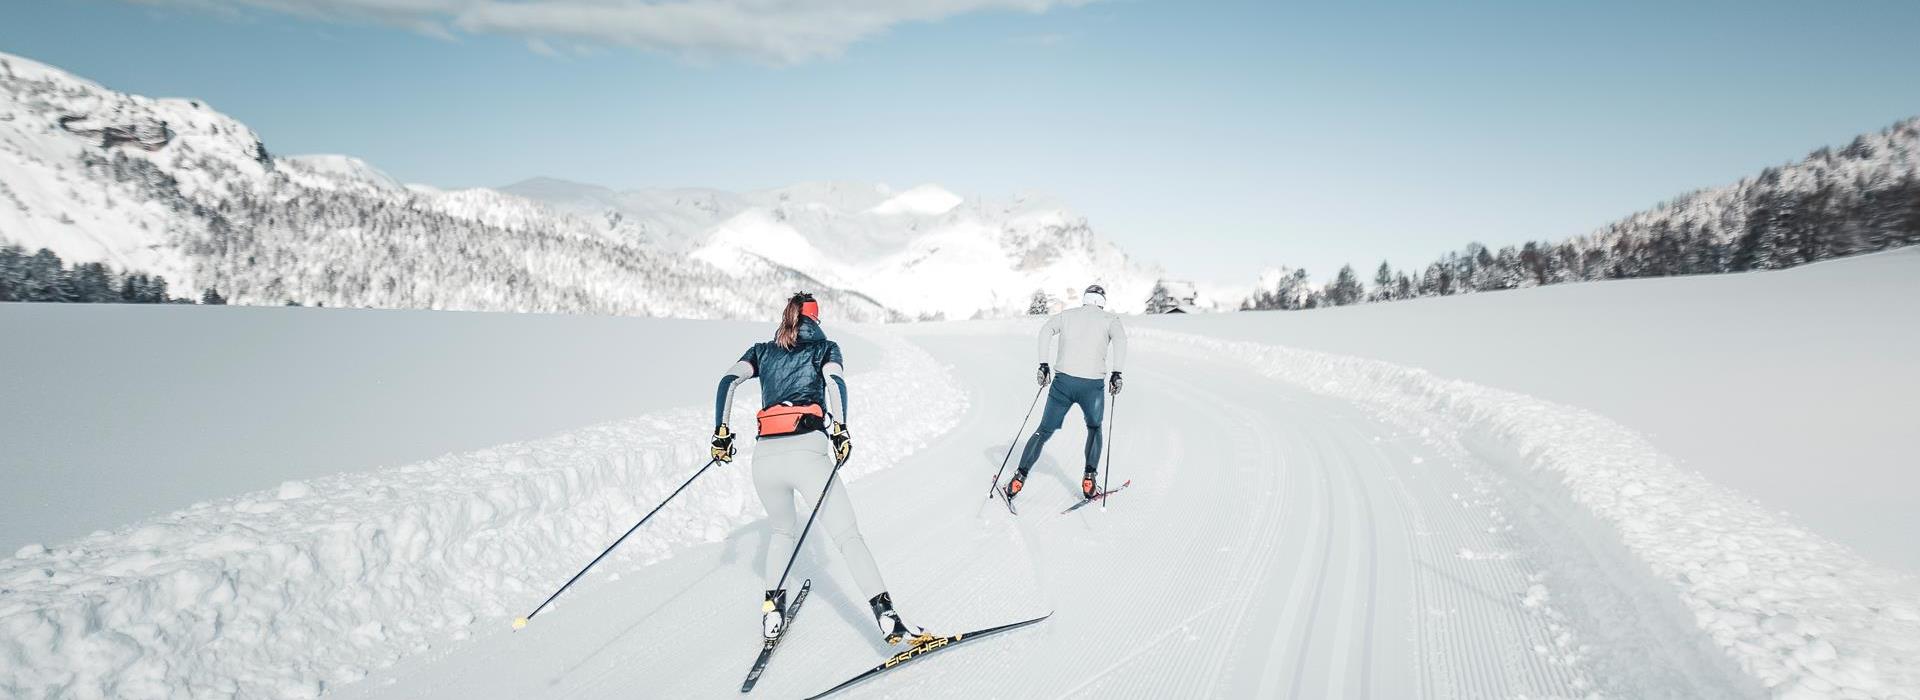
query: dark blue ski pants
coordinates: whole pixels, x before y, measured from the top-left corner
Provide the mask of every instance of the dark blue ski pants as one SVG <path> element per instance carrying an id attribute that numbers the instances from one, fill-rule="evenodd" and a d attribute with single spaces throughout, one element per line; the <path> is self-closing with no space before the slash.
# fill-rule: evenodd
<path id="1" fill-rule="evenodd" d="M 1070 407 L 1078 405 L 1088 428 L 1085 449 L 1085 469 L 1089 472 L 1096 471 L 1102 448 L 1102 425 L 1107 384 L 1101 379 L 1091 379 L 1056 373 L 1051 384 L 1043 417 L 1036 431 L 1026 443 L 1018 469 L 1018 475 L 1023 480 L 1039 457 L 1046 443 L 1055 431 L 1061 428 Z"/>

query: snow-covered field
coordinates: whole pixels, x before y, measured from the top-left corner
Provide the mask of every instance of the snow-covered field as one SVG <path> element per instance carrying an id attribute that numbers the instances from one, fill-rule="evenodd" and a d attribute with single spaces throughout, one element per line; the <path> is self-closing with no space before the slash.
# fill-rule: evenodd
<path id="1" fill-rule="evenodd" d="M 1595 411 L 1643 435 L 1682 466 L 1757 499 L 1764 507 L 1791 512 L 1816 532 L 1848 544 L 1869 558 L 1911 572 L 1920 572 L 1920 550 L 1911 533 L 1920 532 L 1920 443 L 1920 247 L 1772 272 L 1595 283 L 1307 312 L 1266 312 L 1143 319 L 1152 327 L 1382 360 Z"/>
<path id="2" fill-rule="evenodd" d="M 968 629 L 1053 609 L 1045 624 L 948 652 L 847 693 L 846 697 L 1920 697 L 1920 589 L 1909 569 L 1873 559 L 1702 464 L 1669 436 L 1744 420 L 1757 427 L 1693 440 L 1833 445 L 1859 434 L 1869 455 L 1893 445 L 1872 431 L 1837 434 L 1805 426 L 1879 425 L 1913 376 L 1903 322 L 1917 255 L 1897 253 L 1762 275 L 1599 284 L 1320 312 L 1136 321 L 1136 355 L 1112 419 L 1114 478 L 1135 480 L 1108 508 L 1055 515 L 1072 500 L 1081 430 L 1071 418 L 1035 472 L 1016 519 L 982 495 L 1031 398 L 1031 320 L 836 329 L 853 358 L 854 500 L 866 536 L 907 619 L 942 630 Z M 24 696 L 730 697 L 757 648 L 758 565 L 767 536 L 741 466 L 716 471 L 523 632 L 507 627 L 699 464 L 712 374 L 765 327 L 632 322 L 653 346 L 618 376 L 662 387 L 619 420 L 376 470 L 345 463 L 332 475 L 276 476 L 160 517 L 96 516 L 101 533 L 24 549 L 0 567 L 0 694 Z M 796 572 L 815 581 L 814 597 L 755 694 L 793 698 L 823 689 L 883 658 L 866 611 L 829 546 L 811 547 Z M 528 334 L 514 316 L 460 315 L 473 337 L 405 346 L 411 368 L 458 348 Z M 575 355 L 566 377 L 590 377 L 630 357 Z M 540 395 L 537 382 L 492 377 L 507 403 Z M 591 334 L 565 327 L 614 321 L 549 318 L 548 343 Z M 425 386 L 373 384 L 368 402 L 400 400 Z M 301 310 L 257 309 L 295 326 L 330 317 Z M 1783 412 L 1815 414 L 1796 432 L 1768 422 Z M 188 355 L 207 340 L 153 330 Z M 623 392 L 621 378 L 568 392 L 603 411 L 578 394 Z M 47 444 L 76 437 L 22 430 L 9 439 Z M 217 446 L 256 440 L 209 430 L 195 436 Z M 1581 379 L 1527 386 L 1556 367 Z M 129 419 L 182 410 L 177 397 Z M 46 394 L 68 385 L 54 378 L 27 385 Z M 1672 413 L 1629 408 L 1698 401 Z M 1730 385 L 1754 390 L 1729 398 L 1706 397 Z M 1680 312 L 1651 307 L 1648 287 Z M 1656 388 L 1662 398 L 1611 404 Z"/>
<path id="3" fill-rule="evenodd" d="M 0 449 L 0 471 L 9 476 L 0 494 L 0 549 L 8 552 L 30 543 L 53 543 L 189 506 L 198 501 L 275 487 L 283 482 L 419 461 L 692 403 L 732 359 L 715 348 L 743 346 L 765 334 L 764 324 L 595 317 L 199 306 L 45 305 L 0 303 L 0 326 L 9 338 L 33 338 L 32 342 L 0 342 Z M 870 355 L 869 347 L 858 337 L 844 341 L 855 355 Z"/>

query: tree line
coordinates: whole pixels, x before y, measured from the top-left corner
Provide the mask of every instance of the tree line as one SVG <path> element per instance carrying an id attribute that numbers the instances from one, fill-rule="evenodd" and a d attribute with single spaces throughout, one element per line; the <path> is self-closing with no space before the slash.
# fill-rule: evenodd
<path id="1" fill-rule="evenodd" d="M 1695 192 L 1613 224 L 1592 234 L 1560 242 L 1532 242 L 1494 250 L 1475 242 L 1409 273 L 1382 261 L 1368 284 L 1347 264 L 1329 284 L 1316 285 L 1305 270 L 1284 271 L 1265 280 L 1242 305 L 1243 310 L 1300 309 L 1512 289 L 1572 282 L 1781 269 L 1817 261 L 1920 244 L 1920 119 L 1911 119 L 1877 134 L 1862 135 L 1842 150 L 1819 149 L 1798 163 L 1769 169 L 1729 187 Z"/>
<path id="2" fill-rule="evenodd" d="M 43 248 L 29 255 L 21 245 L 0 245 L 0 301 L 79 303 L 193 303 L 193 299 L 172 297 L 165 276 L 133 272 L 121 272 L 99 262 L 76 263 L 70 266 L 51 250 Z M 224 304 L 225 300 L 212 288 L 201 293 L 200 304 Z"/>

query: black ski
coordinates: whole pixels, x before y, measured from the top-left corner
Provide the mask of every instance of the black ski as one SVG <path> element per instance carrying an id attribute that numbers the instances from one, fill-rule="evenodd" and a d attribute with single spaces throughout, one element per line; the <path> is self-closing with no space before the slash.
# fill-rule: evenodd
<path id="1" fill-rule="evenodd" d="M 776 637 L 763 641 L 763 647 L 741 686 L 741 693 L 750 692 L 764 672 L 769 661 L 780 642 L 789 631 L 794 620 L 807 597 L 810 590 L 811 580 L 804 581 L 802 586 L 787 609 L 782 627 Z"/>
<path id="2" fill-rule="evenodd" d="M 1063 515 L 1069 513 L 1097 501 L 1104 500 L 1108 495 L 1119 492 L 1131 485 L 1130 479 L 1122 483 L 1120 487 L 1098 493 L 1091 498 L 1087 498 L 1069 507 L 1060 513 Z"/>
<path id="3" fill-rule="evenodd" d="M 824 697 L 858 684 L 929 654 L 969 641 L 1041 622 L 1051 616 L 1051 612 L 1046 615 L 1024 621 L 943 637 L 933 637 L 920 640 L 874 667 L 808 699 L 813 700 Z"/>

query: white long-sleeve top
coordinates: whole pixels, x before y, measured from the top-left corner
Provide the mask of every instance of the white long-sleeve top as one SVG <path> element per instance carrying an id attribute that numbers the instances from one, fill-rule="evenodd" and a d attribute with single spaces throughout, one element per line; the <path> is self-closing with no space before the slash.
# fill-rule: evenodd
<path id="1" fill-rule="evenodd" d="M 1039 362 L 1050 364 L 1055 372 L 1082 378 L 1104 378 L 1108 372 L 1123 371 L 1127 353 L 1127 336 L 1118 316 L 1097 306 L 1083 305 L 1052 316 L 1041 330 L 1038 341 Z M 1057 350 L 1054 341 L 1057 336 Z"/>

